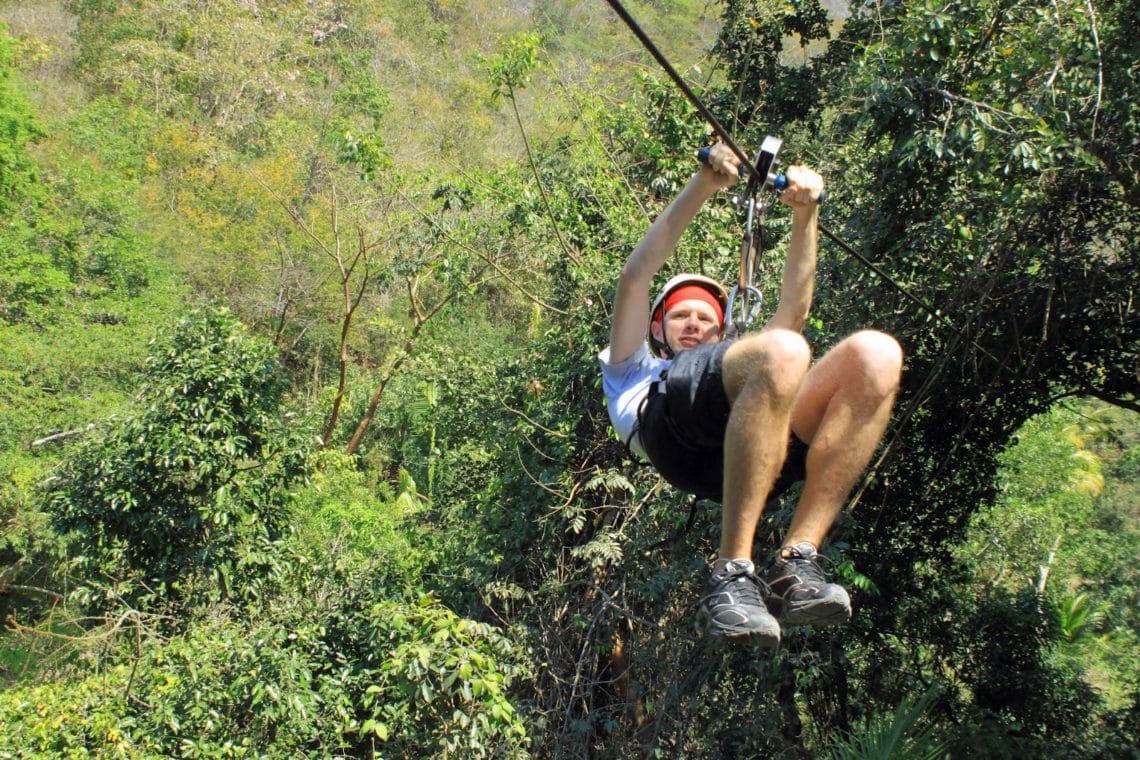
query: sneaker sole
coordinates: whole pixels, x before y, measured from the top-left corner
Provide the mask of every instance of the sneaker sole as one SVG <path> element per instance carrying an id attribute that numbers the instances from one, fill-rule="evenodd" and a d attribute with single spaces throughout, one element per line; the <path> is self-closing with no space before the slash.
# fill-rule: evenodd
<path id="1" fill-rule="evenodd" d="M 812 625 L 821 626 L 842 625 L 848 623 L 851 617 L 851 610 L 849 606 L 839 603 L 831 604 L 823 603 L 797 609 L 793 606 L 787 606 L 779 618 L 780 622 L 789 625 Z"/>
<path id="2" fill-rule="evenodd" d="M 719 639 L 724 639 L 736 642 L 754 644 L 763 649 L 776 649 L 780 642 L 780 633 L 778 625 L 775 629 L 761 630 L 729 627 L 713 623 L 706 615 L 700 614 L 695 625 L 697 632 Z"/>

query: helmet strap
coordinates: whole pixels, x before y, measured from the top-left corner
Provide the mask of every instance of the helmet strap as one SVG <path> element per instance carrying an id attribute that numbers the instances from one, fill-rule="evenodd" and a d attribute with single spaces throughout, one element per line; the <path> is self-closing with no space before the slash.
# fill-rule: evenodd
<path id="1" fill-rule="evenodd" d="M 675 358 L 675 353 L 668 344 L 665 338 L 665 330 L 664 319 L 659 322 L 661 326 L 662 340 L 657 339 L 650 328 L 649 336 L 650 344 L 662 358 L 671 359 Z"/>

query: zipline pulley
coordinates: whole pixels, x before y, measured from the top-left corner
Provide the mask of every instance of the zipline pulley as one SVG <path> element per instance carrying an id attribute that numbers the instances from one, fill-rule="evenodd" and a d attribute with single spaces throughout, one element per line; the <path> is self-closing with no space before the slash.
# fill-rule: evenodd
<path id="1" fill-rule="evenodd" d="M 755 282 L 756 274 L 763 251 L 763 227 L 767 212 L 774 201 L 774 194 L 762 192 L 766 190 L 779 191 L 786 182 L 786 178 L 776 172 L 778 154 L 783 141 L 769 134 L 764 140 L 752 165 L 741 164 L 740 171 L 748 174 L 748 182 L 744 193 L 732 199 L 744 218 L 744 230 L 742 240 L 738 282 L 730 289 L 726 310 L 726 332 L 729 337 L 735 337 L 747 331 L 758 315 L 763 305 L 763 296 Z M 709 148 L 702 148 L 697 155 L 703 164 L 709 161 Z"/>

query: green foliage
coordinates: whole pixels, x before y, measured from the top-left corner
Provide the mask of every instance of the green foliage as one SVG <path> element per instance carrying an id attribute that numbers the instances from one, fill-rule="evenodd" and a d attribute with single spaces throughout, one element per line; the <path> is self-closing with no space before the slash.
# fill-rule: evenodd
<path id="1" fill-rule="evenodd" d="M 0 736 L 0 755 L 46 757 L 199 757 L 392 756 L 525 757 L 527 740 L 523 717 L 507 692 L 515 681 L 528 675 L 524 649 L 493 627 L 460 617 L 426 597 L 412 604 L 385 598 L 360 562 L 347 573 L 324 565 L 292 578 L 301 592 L 243 616 L 226 607 L 213 607 L 170 641 L 144 639 L 128 665 L 114 667 L 97 677 L 0 691 L 0 716 L 7 730 Z"/>
<path id="2" fill-rule="evenodd" d="M 137 296 L 150 282 L 153 266 L 144 253 L 144 244 L 136 227 L 138 215 L 135 209 L 138 187 L 123 176 L 99 172 L 98 158 L 61 150 L 57 154 L 51 177 L 52 207 L 37 224 L 36 247 L 51 252 L 51 265 L 66 275 L 70 288 L 63 292 L 83 298 L 90 298 L 101 292 L 118 292 L 129 298 Z"/>
<path id="3" fill-rule="evenodd" d="M 340 161 L 355 165 L 358 169 L 362 180 L 372 180 L 380 170 L 390 166 L 390 159 L 386 156 L 382 145 L 375 137 L 366 135 L 362 136 L 355 135 L 350 132 L 345 132 L 340 143 L 337 156 Z"/>
<path id="4" fill-rule="evenodd" d="M 94 421 L 122 409 L 143 359 L 143 347 L 158 323 L 179 312 L 180 286 L 154 267 L 146 237 L 139 232 L 140 216 L 137 205 L 143 150 L 152 121 L 137 113 L 117 112 L 113 103 L 99 102 L 69 118 L 44 119 L 49 127 L 8 130 L 6 136 L 22 141 L 34 131 L 37 140 L 31 144 L 3 143 L 17 152 L 26 182 L 0 203 L 14 202 L 0 228 L 0 473 L 0 585 L 14 589 L 0 596 L 0 619 L 34 620 L 51 606 L 57 592 L 55 566 L 60 544 L 41 511 L 41 483 L 50 475 L 59 450 L 92 431 Z M 35 89 L 29 59 L 37 41 L 21 36 L 19 63 L 29 68 L 17 79 L 7 56 L 0 67 L 5 107 L 31 118 L 19 82 Z M 12 43 L 4 36 L 5 52 Z"/>
<path id="5" fill-rule="evenodd" d="M 1052 609 L 1062 645 L 1051 660 L 1082 669 L 1114 708 L 1127 700 L 1140 674 L 1120 657 L 1134 646 L 1139 629 L 1130 601 L 1136 573 L 1121 566 L 1116 558 L 1134 553 L 1140 539 L 1134 509 L 1116 496 L 1118 490 L 1126 494 L 1136 486 L 1112 478 L 1113 464 L 1125 459 L 1137 424 L 1133 415 L 1114 423 L 1105 406 L 1088 404 L 1072 409 L 1059 408 L 1029 421 L 1019 432 L 1017 444 L 1003 455 L 1002 496 L 994 511 L 976 516 L 970 541 L 960 549 L 976 577 L 1016 592 L 1037 588 L 1042 595 L 1042 603 Z"/>
<path id="6" fill-rule="evenodd" d="M 366 692 L 363 705 L 373 715 L 360 726 L 364 735 L 374 734 L 392 756 L 408 756 L 432 749 L 437 756 L 487 757 L 503 752 L 520 754 L 528 736 L 520 716 L 507 697 L 506 689 L 518 671 L 504 670 L 501 660 L 515 648 L 490 626 L 462 619 L 426 597 L 414 606 L 381 605 L 370 612 L 383 623 L 382 636 L 394 644 Z"/>
<path id="7" fill-rule="evenodd" d="M 768 0 L 740 0 L 724 3 L 723 22 L 714 50 L 728 80 L 715 102 L 723 111 L 721 121 L 746 130 L 757 147 L 765 133 L 783 132 L 790 123 L 809 117 L 819 104 L 820 85 L 818 68 L 810 64 L 791 61 L 783 51 L 796 44 L 803 50 L 815 42 L 830 37 L 827 10 L 822 2 L 772 2 Z M 747 129 L 755 124 L 759 129 Z"/>
<path id="8" fill-rule="evenodd" d="M 1082 722 L 1088 720 L 1087 701 L 1092 697 L 1091 690 L 1069 674 L 1049 666 L 1043 656 L 1055 638 L 1054 622 L 1031 590 L 1015 595 L 998 592 L 985 594 L 975 601 L 975 606 L 965 611 L 970 617 L 962 622 L 964 627 L 973 632 L 974 645 L 960 666 L 963 678 L 975 688 L 975 705 L 1003 717 L 1015 731 L 1057 733 L 1058 737 L 1079 735 Z M 1064 723 L 1055 719 L 1064 715 Z"/>
<path id="9" fill-rule="evenodd" d="M 1064 546 L 1063 558 L 1073 557 L 1079 546 L 1084 546 L 1097 497 L 1103 488 L 1103 481 L 1099 480 L 1100 460 L 1091 456 L 1068 433 L 1074 420 L 1072 413 L 1058 409 L 1036 418 L 1026 424 L 1019 433 L 1017 444 L 1003 454 L 1002 486 L 1000 500 L 992 513 L 981 513 L 976 517 L 975 538 L 964 552 L 978 558 L 976 569 L 982 576 L 1000 581 L 1013 592 L 1033 588 L 1038 580 L 1039 567 L 1048 563 L 1050 552 Z M 1054 581 L 1064 586 L 1070 576 L 1072 565 L 1053 568 L 1062 575 Z"/>
<path id="10" fill-rule="evenodd" d="M 1064 597 L 1056 606 L 1056 610 L 1060 631 L 1065 640 L 1071 643 L 1076 641 L 1087 633 L 1090 628 L 1097 625 L 1103 617 L 1102 613 L 1093 608 L 1086 594 L 1077 594 Z"/>
<path id="11" fill-rule="evenodd" d="M 416 491 L 415 482 L 404 473 L 396 490 L 384 484 L 371 483 L 355 459 L 326 448 L 315 454 L 311 463 L 312 475 L 306 487 L 295 492 L 295 500 L 291 512 L 296 515 L 296 538 L 305 555 L 315 557 L 326 556 L 343 566 L 366 562 L 377 564 L 385 576 L 385 586 L 394 589 L 413 589 L 421 582 L 420 574 L 426 561 L 436 549 L 419 528 L 426 508 Z"/>
<path id="12" fill-rule="evenodd" d="M 4 23 L 0 23 L 0 213 L 6 217 L 12 214 L 30 192 L 34 193 L 34 182 L 36 178 L 33 165 L 27 153 L 26 146 L 43 135 L 42 128 L 32 114 L 25 95 L 14 80 L 13 71 L 14 44 Z"/>
<path id="13" fill-rule="evenodd" d="M 872 579 L 858 571 L 853 560 L 848 557 L 836 564 L 833 574 L 835 582 L 852 589 L 871 595 L 876 595 L 880 593 Z"/>
<path id="14" fill-rule="evenodd" d="M 1003 455 L 1002 496 L 993 512 L 976 515 L 970 540 L 960 548 L 969 573 L 957 583 L 956 600 L 943 599 L 950 620 L 967 613 L 961 624 L 965 639 L 947 659 L 970 685 L 976 705 L 1004 714 L 1005 731 L 1024 741 L 1037 730 L 1066 745 L 1080 746 L 1080 737 L 1067 735 L 1070 722 L 1101 721 L 1101 731 L 1113 720 L 1113 711 L 1129 703 L 1136 684 L 1135 669 L 1118 658 L 1135 644 L 1135 622 L 1118 601 L 1128 597 L 1134 581 L 1107 568 L 1137 543 L 1136 523 L 1122 520 L 1111 536 L 1100 528 L 1106 482 L 1100 477 L 1102 459 L 1094 453 L 1094 437 L 1080 431 L 1100 431 L 1101 440 L 1119 440 L 1129 427 L 1115 428 L 1096 423 L 1104 415 L 1091 405 L 1078 411 L 1060 408 L 1029 421 L 1018 433 L 1017 443 Z M 968 579 L 992 589 L 963 604 Z M 1118 616 L 1116 625 L 1109 625 L 1109 615 Z"/>
<path id="15" fill-rule="evenodd" d="M 13 66 L 14 44 L 7 32 L 7 26 L 0 23 L 0 214 L 6 222 L 0 227 L 0 319 L 21 318 L 26 311 L 29 303 L 43 304 L 66 286 L 66 277 L 52 265 L 50 255 L 40 251 L 24 252 L 24 248 L 33 236 L 34 211 L 43 201 L 43 194 L 37 183 L 38 178 L 35 165 L 28 153 L 28 144 L 44 135 L 43 130 L 31 112 L 26 96 L 15 79 Z"/>
<path id="16" fill-rule="evenodd" d="M 1060 173 L 1085 171 L 1040 144 L 1038 169 L 1018 163 L 1003 188 L 995 177 L 1008 158 L 995 152 L 977 166 L 915 147 L 909 128 L 932 140 L 950 117 L 967 118 L 978 111 L 941 110 L 926 116 L 929 97 L 881 119 L 894 141 L 841 133 L 825 146 L 799 144 L 799 152 L 828 151 L 840 168 L 824 172 L 854 200 L 829 213 L 854 222 L 844 229 L 909 286 L 964 308 L 987 301 L 983 285 L 1010 276 L 970 334 L 990 355 L 950 338 L 849 262 L 824 258 L 819 312 L 825 340 L 868 323 L 886 324 L 907 342 L 910 366 L 892 456 L 838 536 L 859 551 L 858 573 L 883 595 L 860 595 L 861 623 L 840 664 L 829 663 L 801 692 L 806 708 L 794 708 L 794 688 L 772 697 L 814 727 L 822 741 L 861 709 L 843 697 L 851 687 L 892 709 L 905 692 L 895 675 L 921 662 L 920 672 L 950 679 L 974 700 L 971 727 L 997 725 L 988 748 L 1081 747 L 1083 727 L 1107 718 L 1078 671 L 1056 660 L 1051 604 L 1025 587 L 1038 568 L 1019 555 L 1016 593 L 970 589 L 961 566 L 947 560 L 973 512 L 994 493 L 995 460 L 1016 427 L 1054 398 L 1058 379 L 1086 389 L 1091 383 L 1062 374 L 1078 368 L 1064 343 L 1087 328 L 1054 324 L 1018 333 L 1019 340 L 1044 334 L 1045 345 L 1034 344 L 1033 363 L 1012 364 L 1030 344 L 1013 344 L 1004 330 L 1025 287 L 1051 287 L 1041 250 L 1069 252 L 1068 243 L 1090 246 L 1062 265 L 1090 278 L 1065 295 L 1067 315 L 1091 314 L 1076 303 L 1087 296 L 1105 322 L 1102 335 L 1129 332 L 1117 318 L 1128 310 L 1098 278 L 1120 276 L 1127 222 L 1121 220 L 1105 267 L 1091 274 L 1092 243 L 1077 219 L 1054 225 L 1067 209 L 1060 186 L 1038 199 L 1031 176 L 1052 160 Z M 672 632 L 687 625 L 684 595 L 697 593 L 682 556 L 698 557 L 715 547 L 708 534 L 673 540 L 674 552 L 661 557 L 661 544 L 680 527 L 676 507 L 650 490 L 652 480 L 635 479 L 632 493 L 607 471 L 623 465 L 619 447 L 606 448 L 605 426 L 589 405 L 593 379 L 575 371 L 594 362 L 585 348 L 605 343 L 604 308 L 577 309 L 608 289 L 621 260 L 645 224 L 619 194 L 592 205 L 610 186 L 588 159 L 586 146 L 566 140 L 557 146 L 565 164 L 544 152 L 538 159 L 556 216 L 590 259 L 563 258 L 550 270 L 555 290 L 570 310 L 543 339 L 538 381 L 561 394 L 527 401 L 524 410 L 543 430 L 531 427 L 524 462 L 533 480 L 549 493 L 534 551 L 557 546 L 542 562 L 555 571 L 516 569 L 517 587 L 541 589 L 534 625 L 554 628 L 573 645 L 551 646 L 542 656 L 598 698 L 588 711 L 569 707 L 558 750 L 568 755 L 601 746 L 613 723 L 636 714 L 638 702 L 612 683 L 621 666 L 607 656 L 619 636 L 639 659 L 631 687 L 665 701 L 664 711 L 684 712 L 688 705 L 664 697 L 686 677 L 672 669 L 672 679 L 653 679 L 645 671 L 682 661 L 702 665 L 682 643 L 660 644 L 655 625 Z M 617 125 L 599 142 L 620 148 L 625 177 L 641 189 L 658 177 L 666 200 L 692 169 L 690 154 L 702 131 L 671 88 L 659 86 L 661 110 L 615 108 Z M 694 250 L 683 244 L 675 266 L 690 269 L 714 253 L 710 274 L 733 257 L 728 214 L 693 227 Z M 915 30 L 886 26 L 899 37 L 874 37 L 884 26 L 855 22 L 849 34 L 864 33 L 883 48 L 860 62 L 892 87 L 896 71 L 923 67 L 898 52 Z M 863 129 L 876 123 L 873 83 L 856 76 L 836 88 L 820 123 L 838 113 Z M 651 731 L 664 746 L 693 746 L 669 732 L 667 719 L 649 717 L 639 733 Z M 1121 387 L 1128 355 L 1117 346 L 1097 355 Z M 1034 213 L 1031 233 L 1013 245 L 996 230 L 1024 219 Z M 1073 491 L 1074 526 L 1092 514 L 1092 492 Z M 977 228 L 960 235 L 974 208 L 991 222 L 982 241 Z M 1050 548 L 1011 540 L 1009 547 L 1043 561 Z M 902 632 L 899 661 L 881 643 L 882 631 Z M 961 27 L 943 24 L 946 34 L 974 35 L 981 23 L 972 17 Z M 1032 304 L 1036 318 L 1053 318 L 1045 298 Z M 503 600 L 503 609 L 518 610 L 526 593 Z M 1008 711 L 997 706 L 1007 688 L 1017 705 Z M 561 622 L 556 599 L 579 613 Z M 1079 45 L 1075 23 L 1065 27 L 1066 44 Z M 662 125 L 640 121 L 646 113 L 667 115 Z M 576 656 L 581 650 L 601 653 L 585 666 Z M 795 135 L 812 134 L 814 124 L 792 126 Z M 988 246 L 1004 246 L 1008 257 L 987 254 Z M 1002 562 L 1004 554 L 989 550 L 984 560 Z M 779 530 L 763 528 L 761 546 Z M 603 592 L 575 594 L 575 584 Z M 507 497 L 524 485 L 506 482 Z M 885 55 L 893 68 L 875 69 Z M 1042 143 L 1060 143 L 1050 131 Z M 867 103 L 867 114 L 849 106 Z M 969 65 L 965 53 L 953 65 Z"/>
<path id="17" fill-rule="evenodd" d="M 329 689 L 336 684 L 321 671 L 323 658 L 329 654 L 322 637 L 326 629 L 318 619 L 305 619 L 271 610 L 264 621 L 245 623 L 225 619 L 207 620 L 164 646 L 153 648 L 142 665 L 134 696 L 140 715 L 132 720 L 144 723 L 138 735 L 157 751 L 174 753 L 186 757 L 232 757 L 258 753 L 278 754 L 306 747 L 330 753 L 342 746 L 344 695 Z"/>
<path id="18" fill-rule="evenodd" d="M 183 581 L 205 575 L 216 595 L 255 596 L 264 580 L 279 574 L 282 557 L 275 547 L 287 526 L 289 497 L 286 487 L 305 476 L 304 447 L 296 433 L 279 416 L 285 379 L 269 345 L 247 335 L 241 325 L 224 310 L 206 309 L 184 321 L 155 348 L 147 363 L 137 409 L 131 416 L 111 422 L 103 437 L 70 457 L 46 497 L 55 528 L 67 537 L 75 575 L 94 586 L 79 586 L 89 603 L 98 604 L 99 577 L 110 578 L 115 592 L 134 600 L 152 595 L 176 601 L 190 590 Z"/>
<path id="19" fill-rule="evenodd" d="M 16 164 L 10 170 L 13 179 L 4 195 L 10 203 L 11 224 L 0 227 L 0 244 L 5 254 L 0 264 L 0 318 L 12 322 L 28 322 L 41 328 L 49 322 L 65 320 L 58 307 L 62 300 L 90 301 L 107 293 L 136 298 L 154 274 L 137 227 L 137 179 L 141 168 L 140 133 L 147 129 L 147 120 L 130 113 L 125 124 L 113 125 L 114 116 L 124 116 L 105 103 L 97 103 L 67 126 L 69 139 L 31 129 L 30 123 L 18 129 L 14 120 L 6 133 L 14 142 L 8 146 L 11 157 L 18 154 L 25 179 L 15 184 Z M 23 146 L 34 134 L 57 148 L 50 157 L 33 164 Z M 8 99 L 16 109 L 23 102 L 14 89 Z M 4 87 L 12 88 L 10 78 L 4 77 Z"/>
<path id="20" fill-rule="evenodd" d="M 668 202 L 684 185 L 693 172 L 692 158 L 694 146 L 707 142 L 709 131 L 689 101 L 677 97 L 672 84 L 650 73 L 639 73 L 639 99 L 621 104 L 616 112 L 599 114 L 600 126 L 621 148 L 623 154 L 635 159 L 635 163 L 627 170 L 630 179 L 651 189 L 658 200 Z M 713 244 L 706 238 L 711 232 L 704 224 L 690 228 L 686 236 L 703 264 L 711 249 L 727 254 L 727 248 Z M 730 224 L 731 215 L 722 213 L 714 217 L 722 226 Z"/>
<path id="21" fill-rule="evenodd" d="M 828 756 L 832 760 L 884 760 L 888 758 L 903 758 L 919 760 L 934 760 L 945 757 L 945 747 L 933 738 L 933 725 L 928 722 L 924 724 L 923 719 L 934 702 L 937 692 L 931 690 L 916 700 L 905 698 L 892 715 L 869 720 L 861 727 L 833 746 Z"/>
<path id="22" fill-rule="evenodd" d="M 542 36 L 535 33 L 521 33 L 507 40 L 498 54 L 485 63 L 489 71 L 493 99 L 504 97 L 513 100 L 517 91 L 525 89 L 530 83 L 533 73 L 539 64 L 539 55 L 543 42 Z"/>
<path id="23" fill-rule="evenodd" d="M 57 682 L 0 691 L 0 720 L 6 728 L 0 735 L 0 754 L 6 757 L 55 758 L 115 757 L 122 758 L 154 758 L 157 753 L 146 750 L 134 741 L 136 722 L 128 716 L 127 701 L 121 687 L 126 675 L 125 670 L 113 674 L 113 681 L 102 677 L 93 677 L 79 681 Z"/>
<path id="24" fill-rule="evenodd" d="M 69 154 L 91 155 L 88 172 L 94 168 L 119 178 L 128 188 L 135 189 L 135 183 L 144 177 L 153 166 L 154 154 L 156 147 L 156 133 L 163 123 L 156 115 L 141 108 L 127 106 L 107 96 L 93 99 L 59 125 L 59 138 L 66 141 Z"/>
<path id="25" fill-rule="evenodd" d="M 1088 3 L 1063 3 L 1047 8 L 991 2 L 952 8 L 921 2 L 900 2 L 856 11 L 825 58 L 823 108 L 813 116 L 826 134 L 800 149 L 816 153 L 831 186 L 829 220 L 841 220 L 842 237 L 955 322 L 956 331 L 907 305 L 897 293 L 838 252 L 821 260 L 817 315 L 833 334 L 859 323 L 878 324 L 899 336 L 907 352 L 907 372 L 890 436 L 891 452 L 860 501 L 849 543 L 871 559 L 865 571 L 884 594 L 863 604 L 866 632 L 853 677 L 882 703 L 896 704 L 906 684 L 882 675 L 897 658 L 931 659 L 965 682 L 980 725 L 998 726 L 992 745 L 1022 752 L 1082 751 L 1075 725 L 1109 720 L 1107 706 L 1086 697 L 1090 684 L 1059 646 L 1052 605 L 1081 584 L 1075 566 L 1116 547 L 1089 522 L 1096 509 L 1095 464 L 1062 438 L 1009 455 L 1027 471 L 1020 506 L 1016 489 L 998 494 L 1014 478 L 998 472 L 999 457 L 1022 424 L 1066 395 L 1091 393 L 1134 406 L 1134 329 L 1120 295 L 1133 290 L 1137 248 L 1129 242 L 1135 225 L 1134 178 L 1121 176 L 1095 145 L 1108 138 L 1101 116 L 1108 110 L 1131 109 L 1133 82 L 1110 91 L 1097 86 L 1100 66 L 1135 45 L 1117 31 L 1131 13 L 1112 3 L 1096 7 L 1097 40 L 1092 39 Z M 875 645 L 887 630 L 906 632 L 905 656 Z M 955 549 L 971 524 L 984 526 L 958 554 Z M 1075 188 L 1089 189 L 1099 199 L 1073 204 Z M 1061 486 L 1039 502 L 1030 493 L 1042 485 Z M 1117 136 L 1114 148 L 1131 157 L 1136 145 Z M 1058 459 L 1040 457 L 1055 446 L 1069 449 Z M 1004 713 L 995 706 L 1006 697 L 1018 707 Z"/>
<path id="26" fill-rule="evenodd" d="M 335 45 L 343 51 L 337 61 L 342 80 L 333 97 L 334 101 L 344 108 L 343 118 L 347 120 L 357 116 L 363 117 L 366 125 L 374 129 L 379 129 L 392 106 L 391 95 L 372 72 L 366 46 L 359 41 L 346 40 L 338 36 L 335 40 Z"/>

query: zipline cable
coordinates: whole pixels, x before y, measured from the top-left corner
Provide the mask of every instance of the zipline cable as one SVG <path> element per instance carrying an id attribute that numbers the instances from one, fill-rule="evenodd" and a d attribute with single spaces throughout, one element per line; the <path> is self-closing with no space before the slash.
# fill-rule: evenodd
<path id="1" fill-rule="evenodd" d="M 659 64 L 726 145 L 730 148 L 740 161 L 741 165 L 748 170 L 753 177 L 757 176 L 756 168 L 735 142 L 725 128 L 705 106 L 623 6 L 619 0 L 606 0 L 611 7 Z"/>
<path id="2" fill-rule="evenodd" d="M 619 0 L 607 0 L 608 4 L 623 21 L 717 134 L 725 145 L 730 148 L 740 161 L 741 166 L 753 177 L 757 177 L 757 169 L 735 142 L 727 131 L 691 89 L 624 7 Z M 947 316 L 912 293 L 888 273 L 865 256 L 857 251 L 819 222 L 818 231 L 878 276 L 900 294 L 939 321 L 952 329 L 989 357 L 997 361 L 991 353 L 966 336 Z"/>

